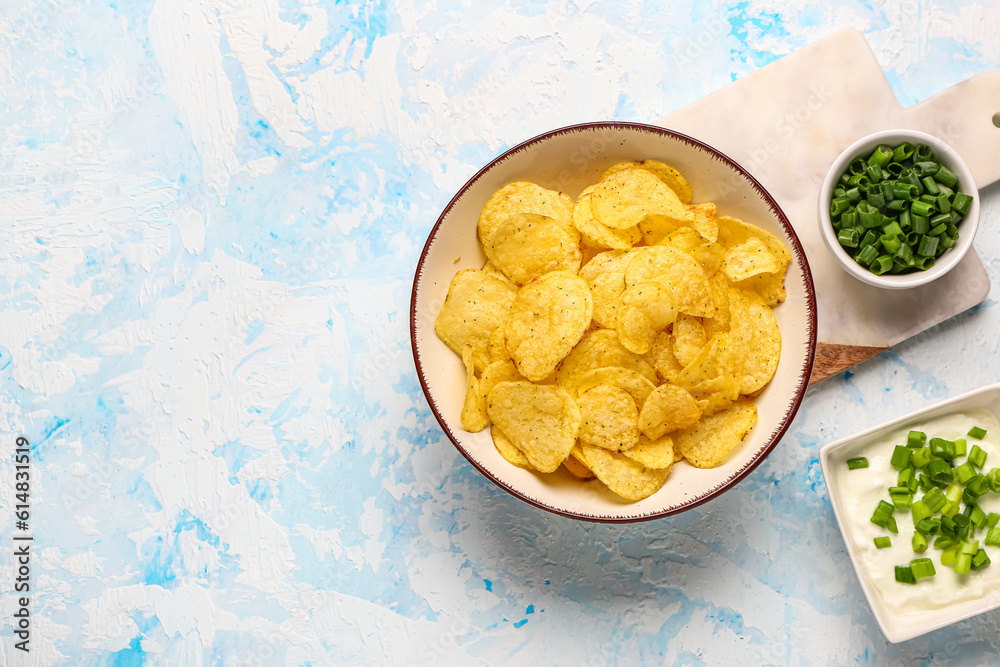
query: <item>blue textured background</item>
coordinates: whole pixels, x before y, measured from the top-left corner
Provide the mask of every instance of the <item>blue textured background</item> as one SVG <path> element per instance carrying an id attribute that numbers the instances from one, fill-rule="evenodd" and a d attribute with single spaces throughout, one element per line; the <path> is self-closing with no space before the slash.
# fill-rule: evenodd
<path id="1" fill-rule="evenodd" d="M 589 525 L 542 513 L 500 492 L 461 458 L 442 434 L 422 397 L 409 352 L 407 313 L 412 275 L 420 249 L 439 212 L 466 178 L 506 148 L 544 130 L 592 119 L 653 120 L 841 27 L 862 28 L 903 105 L 912 104 L 977 73 L 1000 67 L 997 3 L 791 2 L 514 2 L 499 6 L 445 0 L 436 4 L 261 0 L 166 0 L 110 3 L 43 0 L 0 7 L 0 242 L 0 435 L 6 447 L 21 433 L 32 441 L 33 626 L 31 657 L 13 650 L 13 594 L 3 594 L 0 657 L 5 664 L 71 665 L 530 664 L 992 664 L 1000 652 L 1000 610 L 899 645 L 887 645 L 861 593 L 834 522 L 817 460 L 820 445 L 924 404 L 997 380 L 1000 316 L 993 299 L 810 391 L 790 431 L 766 462 L 729 494 L 674 518 L 630 526 Z M 12 589 L 13 464 L 0 465 L 0 582 Z M 1000 190 L 983 191 L 983 224 L 976 245 L 994 282 L 998 279 Z"/>

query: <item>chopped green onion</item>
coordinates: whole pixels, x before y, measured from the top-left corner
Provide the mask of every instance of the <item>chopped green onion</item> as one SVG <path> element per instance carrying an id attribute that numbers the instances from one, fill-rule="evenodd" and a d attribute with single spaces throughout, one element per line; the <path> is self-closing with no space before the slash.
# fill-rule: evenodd
<path id="1" fill-rule="evenodd" d="M 952 208 L 964 216 L 968 212 L 973 200 L 971 196 L 965 193 L 956 193 L 952 202 Z"/>
<path id="2" fill-rule="evenodd" d="M 932 460 L 927 467 L 927 473 L 931 480 L 936 486 L 945 487 L 949 485 L 952 481 L 954 476 L 951 467 L 947 461 L 941 460 Z"/>
<path id="3" fill-rule="evenodd" d="M 954 471 L 954 477 L 959 483 L 964 485 L 970 480 L 975 477 L 977 473 L 970 462 L 968 461 L 959 466 Z"/>
<path id="4" fill-rule="evenodd" d="M 910 567 L 906 566 L 895 566 L 895 578 L 897 582 L 909 584 L 915 584 L 916 580 Z"/>
<path id="5" fill-rule="evenodd" d="M 894 533 L 898 533 L 895 520 L 893 516 L 894 506 L 886 501 L 882 500 L 876 508 L 870 520 L 874 524 L 880 527 L 885 528 Z"/>
<path id="6" fill-rule="evenodd" d="M 908 434 L 906 447 L 917 449 L 921 448 L 926 444 L 927 438 L 925 433 L 919 431 L 911 430 Z"/>
<path id="7" fill-rule="evenodd" d="M 968 462 L 978 468 L 983 469 L 987 456 L 986 452 L 977 445 L 974 445 L 971 450 L 968 456 Z"/>
<path id="8" fill-rule="evenodd" d="M 914 452 L 911 458 L 911 462 L 915 468 L 920 469 L 926 467 L 931 459 L 931 451 L 929 447 L 922 447 Z"/>
<path id="9" fill-rule="evenodd" d="M 927 538 L 922 534 L 918 532 L 913 535 L 911 543 L 914 552 L 920 553 L 924 553 L 928 547 Z"/>
<path id="10" fill-rule="evenodd" d="M 995 512 L 991 512 L 987 515 L 986 526 L 989 528 L 993 528 L 1000 524 L 1000 514 Z"/>
<path id="11" fill-rule="evenodd" d="M 950 461 L 955 458 L 955 446 L 953 442 L 942 438 L 932 438 L 930 444 L 931 454 L 936 457 Z"/>
<path id="12" fill-rule="evenodd" d="M 986 553 L 984 549 L 979 549 L 977 553 L 972 558 L 971 569 L 976 570 L 987 567 L 991 564 L 991 561 Z"/>
<path id="13" fill-rule="evenodd" d="M 971 429 L 970 429 L 967 435 L 973 438 L 981 440 L 987 433 L 987 431 L 978 426 L 975 426 Z"/>
<path id="14" fill-rule="evenodd" d="M 933 563 L 930 558 L 917 558 L 910 561 L 910 568 L 915 579 L 919 579 L 934 576 L 936 573 Z"/>
<path id="15" fill-rule="evenodd" d="M 847 460 L 848 469 L 852 470 L 864 468 L 868 468 L 869 464 L 866 457 L 855 457 Z"/>
<path id="16" fill-rule="evenodd" d="M 881 549 L 886 548 L 891 546 L 891 538 L 887 536 L 874 537 L 874 544 L 877 549 Z"/>
<path id="17" fill-rule="evenodd" d="M 925 503 L 932 513 L 937 512 L 943 507 L 947 500 L 944 494 L 940 489 L 935 487 L 931 489 L 922 497 L 921 501 Z"/>
<path id="18" fill-rule="evenodd" d="M 988 531 L 983 543 L 987 546 L 996 546 L 1000 547 L 1000 527 L 993 527 Z"/>
<path id="19" fill-rule="evenodd" d="M 891 458 L 891 465 L 901 470 L 908 467 L 913 451 L 901 445 L 896 445 Z"/>

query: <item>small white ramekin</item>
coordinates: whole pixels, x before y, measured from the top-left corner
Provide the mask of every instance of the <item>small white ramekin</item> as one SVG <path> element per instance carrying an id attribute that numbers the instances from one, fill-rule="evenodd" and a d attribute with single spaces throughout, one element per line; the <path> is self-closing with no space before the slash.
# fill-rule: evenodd
<path id="1" fill-rule="evenodd" d="M 879 132 L 866 136 L 845 149 L 833 163 L 823 183 L 818 201 L 819 217 L 822 236 L 829 250 L 846 272 L 864 283 L 888 289 L 907 289 L 930 283 L 954 268 L 971 248 L 979 225 L 980 206 L 979 195 L 973 175 L 962 158 L 950 145 L 931 135 L 913 130 L 897 129 Z M 929 270 L 909 273 L 876 275 L 852 259 L 840 244 L 831 222 L 830 209 L 832 194 L 840 176 L 848 167 L 851 161 L 858 157 L 867 158 L 879 144 L 896 146 L 904 142 L 928 145 L 934 152 L 938 160 L 958 177 L 960 191 L 973 195 L 973 202 L 967 214 L 959 224 L 958 243 L 942 255 Z"/>

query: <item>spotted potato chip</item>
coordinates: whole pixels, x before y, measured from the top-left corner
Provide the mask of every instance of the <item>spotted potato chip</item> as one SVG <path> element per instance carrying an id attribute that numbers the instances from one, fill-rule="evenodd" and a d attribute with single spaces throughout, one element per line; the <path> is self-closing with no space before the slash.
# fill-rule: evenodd
<path id="1" fill-rule="evenodd" d="M 638 168 L 648 170 L 659 178 L 675 192 L 682 203 L 686 205 L 692 202 L 692 190 L 690 184 L 676 168 L 659 161 L 651 160 L 618 163 L 606 170 L 602 175 L 601 180 L 610 175 L 619 171 Z"/>
<path id="2" fill-rule="evenodd" d="M 669 436 L 664 436 L 656 440 L 651 440 L 644 435 L 640 435 L 637 444 L 622 452 L 626 457 L 639 463 L 648 468 L 669 470 L 675 461 L 675 455 L 673 439 Z"/>
<path id="3" fill-rule="evenodd" d="M 660 469 L 648 468 L 620 453 L 585 444 L 580 446 L 578 455 L 586 465 L 610 490 L 626 499 L 636 501 L 648 497 L 661 488 L 669 473 L 670 469 Z"/>
<path id="4" fill-rule="evenodd" d="M 730 366 L 740 385 L 740 394 L 752 395 L 761 390 L 770 380 L 776 371 L 780 356 L 781 346 L 781 335 L 774 314 L 761 297 L 754 293 L 736 289 L 730 289 L 730 336 L 733 358 Z"/>
<path id="5" fill-rule="evenodd" d="M 602 384 L 581 393 L 577 400 L 582 416 L 582 420 L 578 436 L 581 442 L 619 452 L 638 443 L 639 433 L 638 425 L 639 414 L 635 401 L 628 392 L 614 385 Z"/>
<path id="6" fill-rule="evenodd" d="M 628 263 L 625 273 L 625 284 L 630 287 L 640 282 L 656 282 L 668 288 L 674 296 L 674 302 L 678 311 L 700 317 L 710 317 L 714 315 L 714 307 L 706 274 L 695 259 L 683 251 L 668 245 L 641 248 Z"/>
<path id="7" fill-rule="evenodd" d="M 616 386 L 623 389 L 631 395 L 637 407 L 641 410 L 647 398 L 657 386 L 639 372 L 629 369 L 616 367 L 608 367 L 592 370 L 582 374 L 578 379 L 575 385 L 576 396 L 598 385 L 606 384 Z"/>
<path id="8" fill-rule="evenodd" d="M 684 366 L 688 365 L 707 342 L 707 334 L 700 318 L 685 314 L 680 314 L 674 324 L 673 331 L 674 357 Z"/>
<path id="9" fill-rule="evenodd" d="M 494 193 L 484 206 L 478 222 L 477 229 L 480 245 L 485 248 L 501 224 L 510 216 L 523 213 L 532 213 L 552 218 L 570 234 L 579 244 L 579 234 L 572 223 L 573 201 L 565 194 L 544 188 L 536 184 L 524 181 L 517 181 L 504 186 Z"/>
<path id="10" fill-rule="evenodd" d="M 508 360 L 510 359 L 510 355 L 506 348 L 505 327 L 501 325 L 495 328 L 490 334 L 487 346 L 487 352 L 490 363 Z"/>
<path id="11" fill-rule="evenodd" d="M 489 394 L 495 386 L 501 382 L 523 381 L 525 379 L 517 371 L 513 362 L 508 358 L 507 360 L 492 362 L 484 369 L 479 379 L 479 391 L 482 398 L 482 403 L 485 415 L 485 405 Z"/>
<path id="12" fill-rule="evenodd" d="M 673 351 L 674 347 L 672 334 L 664 331 L 658 334 L 652 348 L 644 357 L 656 370 L 659 377 L 666 382 L 674 382 L 678 374 L 682 371 L 683 367 L 676 358 Z"/>
<path id="13" fill-rule="evenodd" d="M 520 373 L 529 380 L 540 381 L 552 373 L 558 364 L 580 340 L 590 324 L 593 312 L 593 303 L 590 290 L 585 281 L 574 274 L 563 271 L 554 271 L 535 279 L 522 287 L 513 301 L 505 330 L 507 348 Z"/>
<path id="14" fill-rule="evenodd" d="M 485 400 L 480 391 L 480 383 L 475 374 L 475 367 L 473 359 L 473 347 L 467 343 L 463 348 L 462 356 L 467 375 L 467 389 L 464 404 L 460 416 L 461 424 L 466 431 L 477 432 L 489 425 L 489 421 L 486 412 Z"/>
<path id="15" fill-rule="evenodd" d="M 579 275 L 587 282 L 592 291 L 594 306 L 593 319 L 602 328 L 615 329 L 618 301 L 625 288 L 625 271 L 631 260 L 637 253 L 638 249 L 631 249 L 626 251 L 616 250 L 605 251 L 595 256 L 581 268 Z"/>
<path id="16" fill-rule="evenodd" d="M 675 385 L 663 384 L 656 388 L 647 398 L 639 415 L 638 426 L 643 435 L 652 440 L 660 439 L 663 435 L 681 429 L 688 428 L 697 422 L 701 416 L 702 412 L 694 398 L 684 389 Z"/>
<path id="17" fill-rule="evenodd" d="M 725 249 L 721 244 L 714 242 L 706 242 L 693 248 L 689 253 L 697 261 L 704 271 L 706 276 L 712 276 L 722 269 L 725 259 Z"/>
<path id="18" fill-rule="evenodd" d="M 688 390 L 698 403 L 703 416 L 712 415 L 729 407 L 740 396 L 740 385 L 735 376 L 729 373 L 724 373 L 714 378 L 707 379 L 690 386 Z"/>
<path id="19" fill-rule="evenodd" d="M 678 315 L 674 300 L 674 293 L 666 287 L 656 282 L 639 282 L 627 288 L 620 297 L 617 312 L 616 330 L 622 345 L 636 354 L 645 354 L 651 349 L 658 333 L 673 322 Z"/>
<path id="20" fill-rule="evenodd" d="M 731 281 L 739 281 L 763 274 L 772 274 L 778 272 L 781 268 L 778 259 L 759 238 L 752 237 L 743 242 L 733 245 L 726 250 L 722 269 Z"/>
<path id="21" fill-rule="evenodd" d="M 702 381 L 713 379 L 730 371 L 733 365 L 733 353 L 731 349 L 730 333 L 719 333 L 710 338 L 690 363 L 686 365 L 676 377 L 676 384 L 688 390 Z"/>
<path id="22" fill-rule="evenodd" d="M 541 472 L 554 472 L 569 454 L 576 441 L 581 421 L 580 410 L 573 398 L 563 389 L 555 385 L 540 386 L 527 382 L 501 382 L 494 387 L 487 400 L 487 413 L 490 419 L 526 457 L 533 467 Z"/>
<path id="23" fill-rule="evenodd" d="M 689 227 L 682 227 L 668 233 L 665 237 L 658 242 L 657 245 L 670 245 L 678 249 L 691 254 L 699 247 L 705 244 L 705 241 L 697 231 Z"/>
<path id="24" fill-rule="evenodd" d="M 718 240 L 719 228 L 717 217 L 717 209 L 716 204 L 709 202 L 693 205 L 689 205 L 688 209 L 694 214 L 694 219 L 690 225 L 699 232 L 707 241 L 714 242 Z"/>
<path id="25" fill-rule="evenodd" d="M 646 244 L 651 246 L 659 244 L 670 234 L 678 230 L 683 229 L 692 221 L 676 218 L 669 215 L 661 214 L 651 214 L 645 216 L 638 225 L 642 238 Z"/>
<path id="26" fill-rule="evenodd" d="M 552 218 L 532 213 L 521 213 L 510 216 L 499 225 L 484 250 L 489 258 L 504 275 L 517 285 L 522 285 L 539 276 L 552 271 L 563 270 L 575 273 L 579 271 L 582 257 L 578 239 L 572 236 Z"/>
<path id="27" fill-rule="evenodd" d="M 563 466 L 575 477 L 585 481 L 595 479 L 595 475 L 576 456 L 572 454 L 563 461 Z M 577 449 L 578 447 L 573 448 Z"/>
<path id="28" fill-rule="evenodd" d="M 724 273 L 718 272 L 709 279 L 709 287 L 716 313 L 710 318 L 703 318 L 702 322 L 707 338 L 711 338 L 715 334 L 728 332 L 730 327 L 729 296 L 730 284 Z"/>
<path id="29" fill-rule="evenodd" d="M 725 410 L 702 419 L 694 426 L 679 433 L 675 438 L 676 446 L 691 465 L 701 468 L 712 468 L 722 464 L 729 455 L 744 439 L 758 418 L 756 406 L 748 399 L 742 398 Z"/>
<path id="30" fill-rule="evenodd" d="M 497 426 L 494 424 L 491 428 L 491 434 L 492 440 L 496 449 L 501 456 L 511 464 L 531 470 L 535 470 L 527 458 Z"/>
<path id="31" fill-rule="evenodd" d="M 785 269 L 775 273 L 758 275 L 733 283 L 733 287 L 749 292 L 754 292 L 761 296 L 765 303 L 769 306 L 775 306 L 785 301 L 787 294 L 784 284 Z"/>
<path id="32" fill-rule="evenodd" d="M 718 240 L 727 248 L 731 248 L 746 242 L 749 238 L 756 238 L 762 242 L 775 257 L 781 267 L 786 267 L 791 263 L 792 255 L 782 241 L 775 235 L 757 226 L 729 216 L 717 216 L 719 231 Z"/>
<path id="33" fill-rule="evenodd" d="M 638 226 L 625 229 L 614 229 L 602 224 L 594 218 L 590 202 L 590 194 L 585 192 L 577 201 L 574 209 L 573 220 L 585 243 L 593 247 L 623 250 L 630 248 L 643 238 Z"/>
<path id="34" fill-rule="evenodd" d="M 495 328 L 507 322 L 510 316 L 511 307 L 517 293 L 507 281 L 474 269 L 458 271 L 452 279 L 446 299 L 435 321 L 435 330 L 439 338 L 461 357 L 463 345 L 472 345 L 474 362 L 477 370 L 482 370 L 489 361 L 488 344 L 490 335 Z"/>
<path id="35" fill-rule="evenodd" d="M 560 364 L 556 371 L 556 382 L 573 392 L 575 388 L 576 380 L 584 373 L 594 369 L 608 367 L 619 367 L 633 370 L 638 372 L 655 384 L 657 378 L 655 370 L 646 360 L 625 348 L 620 342 L 616 331 L 609 329 L 596 329 L 586 334 L 570 353 Z"/>
<path id="36" fill-rule="evenodd" d="M 590 202 L 594 219 L 606 226 L 615 229 L 627 229 L 635 227 L 649 214 L 667 215 L 682 221 L 693 221 L 693 213 L 687 210 L 675 192 L 661 180 L 646 169 L 627 169 L 609 175 L 601 180 L 590 194 Z"/>

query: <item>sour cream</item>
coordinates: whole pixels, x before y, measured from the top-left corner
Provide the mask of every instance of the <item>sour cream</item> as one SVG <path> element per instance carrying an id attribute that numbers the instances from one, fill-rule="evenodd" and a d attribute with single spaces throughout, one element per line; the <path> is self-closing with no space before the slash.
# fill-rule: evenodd
<path id="1" fill-rule="evenodd" d="M 936 437 L 952 440 L 967 439 L 967 452 L 977 443 L 988 455 L 984 472 L 1000 465 L 1000 425 L 994 415 L 984 410 L 975 410 L 965 413 L 957 413 L 902 428 L 867 446 L 863 451 L 853 452 L 838 464 L 846 467 L 846 459 L 865 455 L 870 467 L 845 472 L 838 490 L 842 511 L 841 520 L 872 585 L 888 609 L 897 614 L 904 614 L 944 608 L 962 602 L 981 598 L 990 591 L 1000 589 L 1000 548 L 983 545 L 985 531 L 977 528 L 976 537 L 992 562 L 988 567 L 961 576 L 940 563 L 941 550 L 933 547 L 933 537 L 928 538 L 929 546 L 923 554 L 913 552 L 912 545 L 914 526 L 910 510 L 897 510 L 893 513 L 899 533 L 894 534 L 871 523 L 870 519 L 880 500 L 890 501 L 887 489 L 896 484 L 899 471 L 891 465 L 890 461 L 895 445 L 905 445 L 909 430 L 923 431 L 929 440 Z M 911 559 L 931 557 L 936 571 L 935 576 L 918 580 L 914 586 L 895 581 L 895 565 L 909 565 Z M 985 513 L 1000 512 L 1000 494 L 989 492 L 980 499 L 979 505 Z M 892 539 L 891 547 L 876 550 L 873 538 L 886 535 Z M 966 436 L 974 425 L 986 429 L 987 433 L 982 441 Z M 967 457 L 959 457 L 954 464 L 964 463 Z M 918 489 L 915 500 L 923 495 Z"/>

